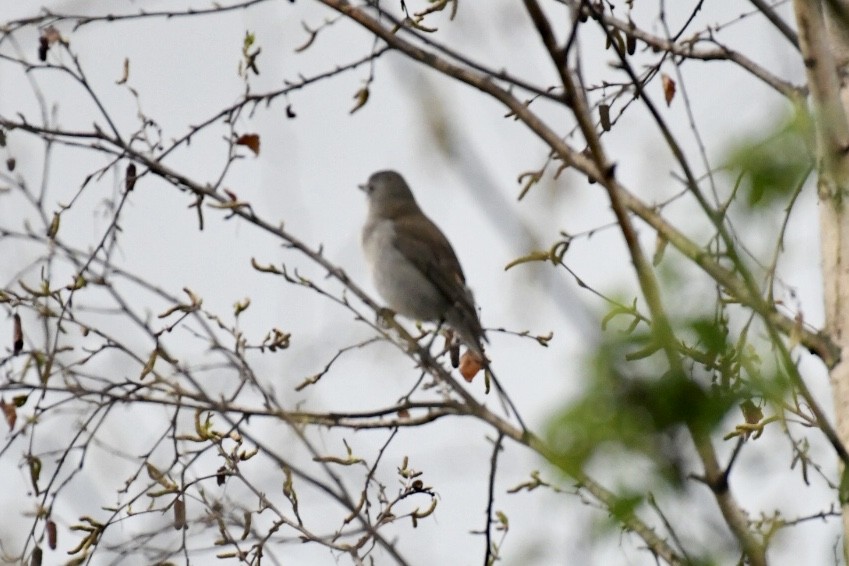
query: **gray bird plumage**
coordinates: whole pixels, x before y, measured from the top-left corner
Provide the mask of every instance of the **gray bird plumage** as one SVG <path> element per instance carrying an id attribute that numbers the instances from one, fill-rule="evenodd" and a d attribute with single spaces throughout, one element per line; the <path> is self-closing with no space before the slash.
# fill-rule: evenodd
<path id="1" fill-rule="evenodd" d="M 362 235 L 362 243 L 376 288 L 391 309 L 401 314 L 415 319 L 429 321 L 443 321 L 456 332 L 467 346 L 482 357 L 486 337 L 476 311 L 472 294 L 465 284 L 465 277 L 454 250 L 442 232 L 420 209 L 409 187 L 401 175 L 393 171 L 381 171 L 371 175 L 367 183 L 361 186 L 368 196 L 369 211 Z"/>

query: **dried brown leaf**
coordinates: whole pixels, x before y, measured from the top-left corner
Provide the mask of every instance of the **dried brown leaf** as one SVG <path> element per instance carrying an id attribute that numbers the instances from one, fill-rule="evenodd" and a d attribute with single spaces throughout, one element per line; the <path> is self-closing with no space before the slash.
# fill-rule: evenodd
<path id="1" fill-rule="evenodd" d="M 260 152 L 260 135 L 253 133 L 249 134 L 244 134 L 238 137 L 236 141 L 236 145 L 242 145 L 248 147 L 257 157 Z"/>
<path id="2" fill-rule="evenodd" d="M 668 75 L 665 73 L 661 73 L 661 78 L 665 100 L 669 107 L 676 93 L 676 84 L 674 80 Z"/>
<path id="3" fill-rule="evenodd" d="M 9 427 L 10 431 L 14 429 L 17 417 L 16 406 L 14 403 L 6 403 L 5 399 L 0 398 L 0 412 L 2 412 L 7 423 Z"/>

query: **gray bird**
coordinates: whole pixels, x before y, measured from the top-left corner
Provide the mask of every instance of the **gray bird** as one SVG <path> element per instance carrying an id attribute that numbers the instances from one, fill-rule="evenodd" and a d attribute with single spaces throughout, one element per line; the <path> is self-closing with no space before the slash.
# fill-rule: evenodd
<path id="1" fill-rule="evenodd" d="M 359 187 L 368 195 L 369 211 L 362 235 L 362 243 L 376 288 L 391 309 L 402 315 L 419 320 L 443 322 L 455 331 L 469 348 L 484 359 L 483 344 L 487 340 L 476 311 L 472 293 L 466 286 L 463 272 L 454 250 L 443 233 L 421 210 L 404 178 L 395 171 L 382 171 L 372 174 L 367 183 Z"/>

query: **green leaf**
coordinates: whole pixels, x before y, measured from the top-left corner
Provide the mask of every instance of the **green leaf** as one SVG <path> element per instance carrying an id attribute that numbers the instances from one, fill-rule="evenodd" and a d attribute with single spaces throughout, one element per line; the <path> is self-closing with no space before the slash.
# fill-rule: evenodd
<path id="1" fill-rule="evenodd" d="M 638 362 L 621 362 L 643 338 L 628 334 L 622 339 L 605 344 L 596 352 L 583 393 L 578 399 L 561 409 L 550 421 L 545 435 L 554 456 L 551 461 L 565 472 L 584 466 L 596 457 L 611 454 L 640 454 L 653 463 L 659 481 L 680 488 L 685 482 L 686 472 L 680 455 L 685 448 L 676 445 L 683 436 L 674 433 L 687 428 L 706 434 L 714 431 L 726 415 L 742 401 L 739 392 L 731 392 L 723 388 L 707 387 L 685 374 L 663 371 L 663 359 L 644 359 Z"/>
<path id="2" fill-rule="evenodd" d="M 741 188 L 746 197 L 746 204 L 753 208 L 785 200 L 811 173 L 814 162 L 813 142 L 810 120 L 807 114 L 799 112 L 794 117 L 760 140 L 749 140 L 731 151 L 728 161 L 729 168 L 739 171 L 742 175 L 742 183 Z"/>

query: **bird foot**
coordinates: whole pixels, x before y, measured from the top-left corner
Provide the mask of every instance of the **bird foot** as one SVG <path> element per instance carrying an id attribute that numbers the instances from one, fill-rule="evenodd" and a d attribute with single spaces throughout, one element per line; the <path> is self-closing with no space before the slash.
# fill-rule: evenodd
<path id="1" fill-rule="evenodd" d="M 384 328 L 389 328 L 393 326 L 394 318 L 396 313 L 391 309 L 387 307 L 380 307 L 376 312 L 376 322 Z"/>

